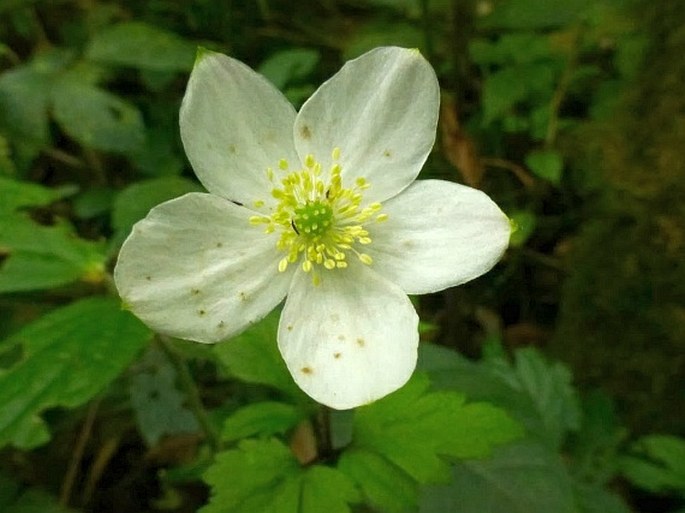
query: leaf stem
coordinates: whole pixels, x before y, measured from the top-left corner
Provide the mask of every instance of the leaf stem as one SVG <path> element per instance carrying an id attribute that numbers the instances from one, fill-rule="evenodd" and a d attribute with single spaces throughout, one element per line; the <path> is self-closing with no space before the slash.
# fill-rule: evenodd
<path id="1" fill-rule="evenodd" d="M 185 360 L 172 345 L 169 339 L 162 335 L 157 335 L 156 339 L 178 375 L 179 383 L 186 395 L 189 409 L 192 411 L 214 452 L 221 450 L 221 442 L 219 434 L 212 423 L 206 410 L 201 400 L 200 393 L 196 383 L 188 368 Z"/>

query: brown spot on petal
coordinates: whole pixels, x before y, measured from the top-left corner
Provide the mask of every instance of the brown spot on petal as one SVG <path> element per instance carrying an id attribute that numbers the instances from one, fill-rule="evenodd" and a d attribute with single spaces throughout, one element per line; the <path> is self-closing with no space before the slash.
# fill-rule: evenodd
<path id="1" fill-rule="evenodd" d="M 151 281 L 151 276 L 147 276 L 144 278 L 148 281 Z"/>
<path id="2" fill-rule="evenodd" d="M 218 328 L 223 328 L 225 327 L 225 323 L 224 321 L 220 321 L 218 324 Z"/>
<path id="3" fill-rule="evenodd" d="M 359 347 L 364 347 L 366 343 L 366 341 L 362 338 L 357 338 L 356 342 Z"/>
<path id="4" fill-rule="evenodd" d="M 237 149 L 235 145 L 233 144 L 232 144 L 228 146 L 228 150 L 231 154 L 235 154 L 237 153 Z"/>
<path id="5" fill-rule="evenodd" d="M 306 366 L 301 368 L 301 372 L 306 375 L 310 375 L 313 374 L 313 369 L 310 367 Z"/>
<path id="6" fill-rule="evenodd" d="M 244 292 L 240 292 L 239 295 L 240 300 L 244 302 L 248 300 L 248 297 L 246 293 Z"/>
<path id="7" fill-rule="evenodd" d="M 292 331 L 293 329 L 293 325 L 287 325 L 286 329 L 289 331 Z"/>
<path id="8" fill-rule="evenodd" d="M 387 149 L 383 152 L 383 156 L 387 158 L 390 158 L 392 155 L 391 151 L 388 149 Z"/>
<path id="9" fill-rule="evenodd" d="M 223 243 L 221 242 L 217 242 L 216 244 L 216 248 L 221 248 L 223 247 Z"/>
<path id="10" fill-rule="evenodd" d="M 200 293 L 200 289 L 193 288 L 195 289 L 191 289 L 191 295 L 199 295 Z"/>
<path id="11" fill-rule="evenodd" d="M 303 125 L 300 129 L 300 136 L 304 139 L 310 139 L 312 135 L 311 130 L 308 125 Z"/>
<path id="12" fill-rule="evenodd" d="M 342 353 L 338 352 L 334 353 L 333 355 L 335 359 L 339 359 L 342 355 Z"/>
<path id="13" fill-rule="evenodd" d="M 337 337 L 339 341 L 343 341 L 345 340 L 345 336 L 341 334 L 342 335 L 338 335 L 338 337 Z"/>
<path id="14" fill-rule="evenodd" d="M 199 311 L 198 309 L 198 313 L 201 317 L 202 316 L 206 315 L 206 310 L 202 309 L 200 309 Z"/>

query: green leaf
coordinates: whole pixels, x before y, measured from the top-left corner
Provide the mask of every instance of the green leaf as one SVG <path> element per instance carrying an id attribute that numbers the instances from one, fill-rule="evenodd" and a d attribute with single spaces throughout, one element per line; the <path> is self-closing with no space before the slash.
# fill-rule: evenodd
<path id="1" fill-rule="evenodd" d="M 283 90 L 292 82 L 301 80 L 306 78 L 312 73 L 320 59 L 320 55 L 318 51 L 310 49 L 298 48 L 284 50 L 278 51 L 268 57 L 258 68 L 258 72 L 266 77 L 277 88 Z"/>
<path id="2" fill-rule="evenodd" d="M 572 376 L 568 368 L 559 362 L 549 364 L 534 348 L 524 348 L 515 352 L 514 374 L 506 373 L 508 381 L 511 385 L 527 394 L 532 400 L 541 418 L 547 437 L 554 447 L 559 447 L 568 431 L 578 430 L 580 426 L 580 409 L 577 394 L 572 385 Z"/>
<path id="3" fill-rule="evenodd" d="M 93 85 L 76 79 L 71 75 L 56 82 L 52 89 L 53 112 L 55 119 L 66 133 L 84 146 L 104 151 L 123 152 L 133 151 L 142 146 L 145 140 L 145 129 L 141 114 L 137 108 L 123 99 Z"/>
<path id="4" fill-rule="evenodd" d="M 61 407 L 73 408 L 86 402 L 105 388 L 133 359 L 150 338 L 150 331 L 129 313 L 120 309 L 119 302 L 108 298 L 88 298 L 58 309 L 31 323 L 9 338 L 0 343 L 0 351 L 18 347 L 22 350 L 21 359 L 13 366 L 0 372 L 0 439 L 0 447 L 10 443 L 19 448 L 28 449 L 48 441 L 50 436 L 46 425 L 39 415 L 48 408 Z"/>
<path id="5" fill-rule="evenodd" d="M 68 284 L 78 280 L 98 282 L 103 279 L 105 260 L 103 243 L 87 241 L 76 236 L 72 227 L 62 220 L 51 226 L 42 226 L 34 223 L 28 216 L 17 214 L 0 216 L 0 293 L 50 288 Z"/>
<path id="6" fill-rule="evenodd" d="M 563 168 L 563 160 L 561 155 L 555 150 L 534 150 L 527 155 L 525 159 L 526 164 L 534 174 L 558 186 L 561 179 Z"/>
<path id="7" fill-rule="evenodd" d="M 462 395 L 447 391 L 428 392 L 429 382 L 425 375 L 417 374 L 402 389 L 373 404 L 359 408 L 355 415 L 352 447 L 365 449 L 382 455 L 421 484 L 442 479 L 447 475 L 448 465 L 440 456 L 450 456 L 454 458 L 479 458 L 489 454 L 493 446 L 511 441 L 521 435 L 521 428 L 501 410 L 489 404 L 481 403 L 466 404 Z"/>
<path id="8" fill-rule="evenodd" d="M 598 485 L 592 485 L 581 483 L 575 483 L 574 490 L 577 505 L 580 513 L 631 513 L 631 509 L 627 506 L 619 496 Z"/>
<path id="9" fill-rule="evenodd" d="M 107 28 L 96 35 L 92 40 L 85 55 L 90 59 L 108 64 L 134 67 L 146 70 L 165 71 L 188 71 L 192 69 L 195 56 L 195 45 L 177 35 L 154 26 L 139 22 L 124 22 Z"/>
<path id="10" fill-rule="evenodd" d="M 435 386 L 463 392 L 470 400 L 488 401 L 504 409 L 526 427 L 527 431 L 545 443 L 553 450 L 557 450 L 569 431 L 578 429 L 580 421 L 580 411 L 576 392 L 571 385 L 571 375 L 567 368 L 559 362 L 547 363 L 535 349 L 528 348 L 517 351 L 514 365 L 502 359 L 478 363 L 470 362 L 453 351 L 424 343 L 421 347 L 419 368 L 428 372 Z"/>
<path id="11" fill-rule="evenodd" d="M 176 386 L 177 373 L 162 351 L 154 349 L 149 351 L 138 363 L 136 367 L 137 372 L 132 376 L 129 389 L 131 402 L 139 429 L 148 445 L 153 446 L 164 436 L 182 433 L 194 433 L 199 431 L 199 426 L 195 417 L 183 404 L 185 399 Z"/>
<path id="12" fill-rule="evenodd" d="M 513 247 L 518 247 L 523 246 L 533 233 L 536 226 L 536 216 L 532 211 L 524 210 L 517 210 L 509 216 L 515 228 L 510 237 L 510 245 Z"/>
<path id="13" fill-rule="evenodd" d="M 510 112 L 517 103 L 525 99 L 529 92 L 525 82 L 521 78 L 519 70 L 513 67 L 507 67 L 488 76 L 484 85 L 482 101 L 483 103 L 483 109 L 484 123 L 489 124 L 495 120 L 503 117 Z"/>
<path id="14" fill-rule="evenodd" d="M 491 458 L 458 462 L 453 467 L 452 482 L 445 486 L 434 486 L 426 488 L 420 509 L 420 513 L 441 513 L 449 511 L 458 511 L 462 513 L 557 513 L 576 513 L 571 481 L 559 456 L 539 443 L 529 440 L 524 440 L 517 443 L 496 449 Z"/>
<path id="15" fill-rule="evenodd" d="M 254 436 L 270 436 L 276 434 L 281 434 L 292 428 L 302 419 L 302 415 L 295 406 L 280 402 L 269 401 L 251 404 L 237 410 L 224 423 L 222 434 L 222 441 L 233 441 Z"/>
<path id="16" fill-rule="evenodd" d="M 248 383 L 252 383 L 270 386 L 300 400 L 306 397 L 293 381 L 281 356 L 277 346 L 277 331 L 280 314 L 278 309 L 272 312 L 259 322 L 231 340 L 214 346 L 215 353 L 230 375 Z"/>
<path id="17" fill-rule="evenodd" d="M 0 215 L 4 215 L 11 214 L 22 207 L 37 206 L 45 206 L 65 196 L 67 189 L 56 189 L 44 187 L 40 185 L 29 182 L 19 181 L 4 177 L 0 177 Z"/>
<path id="18" fill-rule="evenodd" d="M 620 461 L 620 466 L 622 474 L 637 486 L 652 492 L 664 492 L 670 490 L 677 490 L 685 497 L 685 439 L 667 435 L 650 435 L 641 438 L 631 446 L 631 455 L 624 456 Z"/>
<path id="19" fill-rule="evenodd" d="M 419 488 L 417 483 L 404 471 L 390 462 L 384 457 L 369 450 L 352 450 L 344 451 L 338 462 L 338 469 L 352 479 L 362 492 L 366 504 L 386 513 L 400 513 L 414 509 L 418 501 Z"/>
<path id="20" fill-rule="evenodd" d="M 348 504 L 357 502 L 359 498 L 354 485 L 344 474 L 335 469 L 316 465 L 305 468 L 301 467 L 287 446 L 275 439 L 263 440 L 243 440 L 238 448 L 218 454 L 214 463 L 206 472 L 204 478 L 213 490 L 209 504 L 201 509 L 201 513 L 262 513 L 267 511 L 271 513 L 350 513 Z"/>
<path id="21" fill-rule="evenodd" d="M 183 195 L 190 192 L 202 192 L 202 187 L 197 183 L 181 177 L 163 177 L 136 182 L 119 193 L 114 201 L 112 213 L 112 225 L 116 232 L 115 237 L 115 242 L 122 242 L 129 233 L 134 224 L 145 217 L 151 208 L 163 202 Z"/>
<path id="22" fill-rule="evenodd" d="M 72 56 L 67 52 L 58 49 L 40 53 L 27 64 L 16 67 L 0 75 L 0 125 L 11 135 L 24 138 L 33 143 L 42 146 L 50 141 L 48 111 L 49 107 L 50 91 L 55 74 L 66 66 Z"/>
<path id="23" fill-rule="evenodd" d="M 527 0 L 508 0 L 496 3 L 492 13 L 482 19 L 481 24 L 487 28 L 512 29 L 542 29 L 569 25 L 581 17 L 587 10 L 590 0 L 547 0 L 543 2 Z"/>

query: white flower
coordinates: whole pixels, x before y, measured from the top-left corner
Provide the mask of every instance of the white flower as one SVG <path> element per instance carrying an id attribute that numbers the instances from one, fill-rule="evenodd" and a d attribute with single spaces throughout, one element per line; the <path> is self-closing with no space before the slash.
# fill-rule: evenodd
<path id="1" fill-rule="evenodd" d="M 267 314 L 287 296 L 279 324 L 278 347 L 296 383 L 315 400 L 341 410 L 369 403 L 401 387 L 412 374 L 417 359 L 418 317 L 406 294 L 429 293 L 469 281 L 491 269 L 508 245 L 511 224 L 497 206 L 483 192 L 441 180 L 414 181 L 433 146 L 439 109 L 439 85 L 430 64 L 415 50 L 387 47 L 374 50 L 344 65 L 336 75 L 322 85 L 298 112 L 268 81 L 240 62 L 217 53 L 202 51 L 193 69 L 180 112 L 181 135 L 190 163 L 209 194 L 192 193 L 159 205 L 137 224 L 123 245 L 114 274 L 118 289 L 127 306 L 155 331 L 208 344 L 232 337 Z"/>

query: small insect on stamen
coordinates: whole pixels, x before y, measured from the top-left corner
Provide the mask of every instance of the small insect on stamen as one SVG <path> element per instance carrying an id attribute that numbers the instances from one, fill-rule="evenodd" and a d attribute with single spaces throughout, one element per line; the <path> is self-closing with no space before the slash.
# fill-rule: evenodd
<path id="1" fill-rule="evenodd" d="M 296 233 L 298 235 L 300 235 L 300 233 L 294 221 L 292 219 L 291 221 L 291 225 L 293 229 Z"/>

